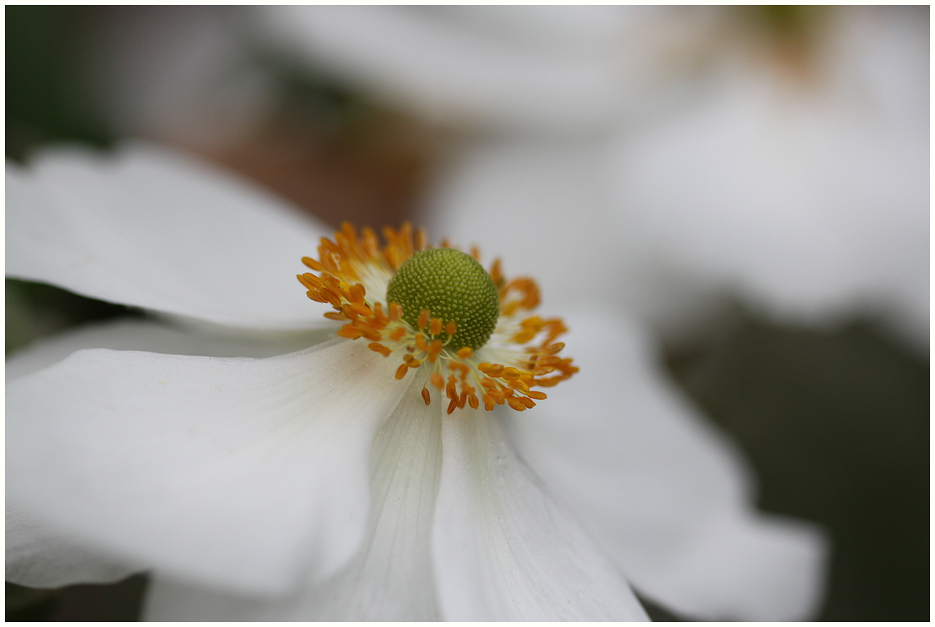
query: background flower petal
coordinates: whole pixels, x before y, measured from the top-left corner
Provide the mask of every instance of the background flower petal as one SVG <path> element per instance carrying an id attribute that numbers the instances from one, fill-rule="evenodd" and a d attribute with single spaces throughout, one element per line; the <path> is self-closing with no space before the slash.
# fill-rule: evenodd
<path id="1" fill-rule="evenodd" d="M 146 617 L 152 620 L 438 620 L 429 541 L 441 460 L 441 409 L 437 403 L 426 407 L 418 391 L 423 382 L 414 378 L 398 407 L 376 434 L 371 456 L 371 505 L 368 534 L 355 557 L 334 576 L 323 582 L 306 582 L 296 591 L 286 596 L 265 599 L 227 594 L 156 576 L 148 594 Z"/>
<path id="2" fill-rule="evenodd" d="M 431 232 L 457 233 L 460 245 L 479 245 L 483 254 L 503 257 L 504 271 L 511 275 L 535 276 L 548 303 L 559 295 L 576 300 L 599 294 L 612 301 L 625 302 L 627 283 L 633 273 L 624 271 L 637 260 L 640 249 L 627 233 L 607 226 L 612 224 L 613 203 L 606 181 L 609 171 L 606 157 L 608 140 L 603 138 L 558 141 L 548 138 L 509 138 L 474 142 L 448 160 L 447 168 L 428 191 L 424 219 Z"/>
<path id="3" fill-rule="evenodd" d="M 725 76 L 689 110 L 675 115 L 652 131 L 622 137 L 608 160 L 614 167 L 610 180 L 618 205 L 613 230 L 637 232 L 639 240 L 674 272 L 710 291 L 733 289 L 777 317 L 819 321 L 861 308 L 886 315 L 891 327 L 927 352 L 929 337 L 929 265 L 930 183 L 928 17 L 902 7 L 841 9 L 833 33 L 825 43 L 816 77 L 798 82 L 749 61 Z"/>
<path id="4" fill-rule="evenodd" d="M 295 55 L 390 102 L 415 109 L 430 120 L 527 128 L 588 128 L 613 116 L 627 92 L 615 73 L 625 56 L 612 54 L 620 43 L 615 26 L 627 24 L 627 14 L 614 7 L 512 7 L 491 7 L 483 13 L 459 12 L 451 7 L 426 9 L 409 7 L 288 7 L 264 7 L 258 12 L 262 28 L 258 29 L 268 46 Z M 527 26 L 531 23 L 544 28 L 550 38 Z M 530 42 L 524 34 L 541 40 Z"/>
<path id="5" fill-rule="evenodd" d="M 443 618 L 451 620 L 646 620 L 646 614 L 621 575 L 602 555 L 581 527 L 542 490 L 535 477 L 517 457 L 504 437 L 494 414 L 464 409 L 442 419 L 443 462 L 436 515 L 432 538 L 433 556 Z"/>
<path id="6" fill-rule="evenodd" d="M 81 539 L 70 539 L 66 533 L 58 533 L 37 520 L 24 509 L 8 499 L 5 510 L 5 533 L 6 581 L 17 584 L 37 588 L 54 588 L 78 582 L 87 583 L 109 583 L 118 581 L 142 569 L 131 564 L 123 563 L 118 559 L 107 559 L 100 550 L 92 549 Z"/>
<path id="7" fill-rule="evenodd" d="M 816 611 L 822 593 L 827 541 L 819 528 L 792 520 L 758 514 L 751 508 L 756 495 L 752 474 L 738 449 L 712 425 L 706 421 L 665 381 L 652 357 L 647 336 L 626 319 L 600 312 L 597 307 L 565 317 L 572 331 L 567 340 L 567 351 L 581 368 L 581 374 L 551 392 L 548 399 L 531 411 L 508 416 L 507 429 L 522 457 L 555 495 L 568 505 L 641 594 L 692 617 L 749 620 L 786 620 L 806 618 Z"/>
<path id="8" fill-rule="evenodd" d="M 393 379 L 394 364 L 358 343 L 340 341 L 288 355 L 259 360 L 193 357 L 124 351 L 84 350 L 46 370 L 11 381 L 6 387 L 7 433 L 7 493 L 45 522 L 111 550 L 112 554 L 188 580 L 255 592 L 285 592 L 302 577 L 326 577 L 353 557 L 366 530 L 369 450 L 377 427 L 393 410 L 406 387 Z"/>
<path id="9" fill-rule="evenodd" d="M 38 153 L 28 168 L 6 163 L 6 271 L 8 276 L 49 283 L 95 298 L 240 327 L 300 329 L 318 323 L 327 306 L 310 301 L 294 275 L 305 270 L 300 257 L 315 254 L 319 236 L 330 235 L 330 229 L 304 216 L 247 182 L 190 157 L 153 145 L 129 144 L 110 154 L 75 148 L 55 148 Z"/>

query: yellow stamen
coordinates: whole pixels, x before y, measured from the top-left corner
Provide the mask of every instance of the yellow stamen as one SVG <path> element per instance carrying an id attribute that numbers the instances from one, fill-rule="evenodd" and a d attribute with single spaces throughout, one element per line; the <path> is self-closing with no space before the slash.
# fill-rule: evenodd
<path id="1" fill-rule="evenodd" d="M 310 300 L 331 305 L 333 310 L 324 314 L 327 319 L 345 323 L 337 332 L 339 337 L 354 340 L 366 338 L 369 349 L 386 357 L 399 356 L 402 360 L 395 373 L 395 379 L 403 379 L 410 369 L 426 368 L 425 381 L 443 393 L 448 400 L 447 413 L 466 408 L 492 410 L 497 405 L 506 405 L 517 411 L 525 411 L 548 397 L 544 392 L 532 389 L 553 387 L 578 372 L 571 359 L 559 357 L 565 343 L 557 340 L 568 330 L 561 320 L 526 314 L 540 303 L 540 293 L 535 281 L 525 276 L 508 280 L 504 277 L 499 258 L 490 266 L 489 275 L 497 289 L 500 317 L 488 343 L 475 348 L 451 346 L 451 339 L 459 331 L 457 322 L 432 316 L 428 309 L 421 311 L 415 328 L 405 321 L 401 304 L 380 302 L 372 298 L 371 292 L 386 293 L 386 286 L 398 268 L 417 252 L 430 249 L 424 232 L 404 223 L 400 229 L 384 228 L 382 247 L 374 229 L 364 228 L 359 232 L 346 222 L 331 240 L 323 237 L 318 247 L 318 259 L 303 256 L 302 263 L 312 271 L 296 275 Z M 425 384 L 420 393 L 426 404 L 431 404 L 431 393 Z M 475 260 L 480 260 L 480 250 L 473 246 L 471 253 Z M 445 239 L 441 245 L 450 248 L 451 244 Z"/>

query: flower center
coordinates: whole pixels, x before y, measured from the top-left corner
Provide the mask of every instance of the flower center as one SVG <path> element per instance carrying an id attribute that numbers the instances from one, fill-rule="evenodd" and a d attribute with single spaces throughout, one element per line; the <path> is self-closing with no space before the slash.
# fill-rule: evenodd
<path id="1" fill-rule="evenodd" d="M 471 256 L 453 248 L 438 248 L 417 252 L 402 264 L 388 284 L 386 295 L 388 303 L 396 302 L 402 307 L 403 319 L 415 328 L 419 328 L 420 313 L 427 309 L 432 318 L 438 318 L 445 323 L 453 321 L 457 330 L 451 337 L 443 330 L 438 337 L 445 345 L 456 351 L 464 347 L 477 350 L 487 343 L 496 326 L 499 315 L 499 303 L 497 287 L 486 270 Z"/>
<path id="2" fill-rule="evenodd" d="M 579 372 L 571 358 L 558 356 L 565 344 L 556 340 L 568 330 L 560 319 L 528 314 L 538 306 L 540 297 L 535 281 L 525 276 L 507 280 L 502 273 L 499 260 L 495 260 L 487 273 L 477 260 L 481 255 L 475 247 L 469 256 L 443 240 L 440 248 L 429 247 L 425 233 L 406 224 L 399 230 L 384 228 L 384 246 L 370 227 L 360 233 L 346 222 L 332 240 L 323 237 L 318 247 L 319 259 L 303 256 L 302 263 L 313 271 L 296 275 L 312 301 L 330 304 L 333 310 L 324 314 L 327 319 L 345 322 L 336 335 L 351 340 L 367 339 L 369 350 L 401 360 L 394 378 L 402 381 L 410 371 L 423 380 L 422 397 L 427 406 L 432 400 L 429 384 L 448 400 L 447 413 L 466 408 L 492 410 L 500 404 L 522 412 L 548 397 L 544 392 L 530 388 L 554 386 Z"/>

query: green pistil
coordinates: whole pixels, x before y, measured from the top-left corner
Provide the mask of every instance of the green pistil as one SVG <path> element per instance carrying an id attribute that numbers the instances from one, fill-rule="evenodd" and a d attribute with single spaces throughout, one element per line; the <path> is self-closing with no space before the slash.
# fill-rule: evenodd
<path id="1" fill-rule="evenodd" d="M 452 320 L 457 324 L 457 329 L 447 346 L 455 351 L 467 346 L 476 351 L 487 343 L 495 327 L 499 314 L 499 304 L 496 286 L 486 270 L 472 257 L 458 250 L 447 248 L 437 248 L 418 252 L 403 263 L 387 287 L 387 302 L 397 302 L 402 308 L 404 320 L 417 329 L 419 317 L 423 310 L 429 310 L 431 318 L 441 318 L 443 326 Z M 444 331 L 436 338 L 448 343 L 448 335 Z"/>

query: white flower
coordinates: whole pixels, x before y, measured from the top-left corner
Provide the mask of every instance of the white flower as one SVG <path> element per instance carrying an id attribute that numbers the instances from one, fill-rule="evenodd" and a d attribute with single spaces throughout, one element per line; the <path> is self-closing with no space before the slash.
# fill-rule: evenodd
<path id="1" fill-rule="evenodd" d="M 819 530 L 752 510 L 753 489 L 737 450 L 689 409 L 656 373 L 645 336 L 631 322 L 580 299 L 559 307 L 572 328 L 567 347 L 583 370 L 530 411 L 501 413 L 424 401 L 425 365 L 398 381 L 399 351 L 387 358 L 361 341 L 336 338 L 337 326 L 320 316 L 331 308 L 308 300 L 294 278 L 300 257 L 314 251 L 324 230 L 242 182 L 162 149 L 129 145 L 112 158 L 79 150 L 49 150 L 26 168 L 7 165 L 7 274 L 150 310 L 162 319 L 101 324 L 40 343 L 7 363 L 7 579 L 36 587 L 114 580 L 142 569 L 153 573 L 146 611 L 150 619 L 645 619 L 628 585 L 675 610 L 702 617 L 789 619 L 810 615 L 820 598 L 825 542 Z"/>
<path id="2" fill-rule="evenodd" d="M 601 131 L 618 123 L 622 115 L 641 113 L 669 99 L 664 90 L 688 69 L 677 54 L 707 32 L 704 26 L 711 21 L 707 10 L 688 14 L 656 7 L 582 6 L 514 7 L 315 7 L 279 6 L 255 10 L 256 19 L 244 24 L 253 28 L 264 45 L 282 53 L 298 56 L 316 71 L 328 73 L 391 104 L 413 110 L 431 121 L 474 128 L 564 135 Z"/>
<path id="3" fill-rule="evenodd" d="M 890 7 L 834 8 L 816 22 L 823 30 L 811 50 L 811 77 L 789 73 L 737 28 L 737 16 L 723 10 L 637 10 L 632 7 L 500 7 L 427 10 L 383 7 L 280 7 L 263 9 L 271 43 L 283 46 L 365 91 L 427 117 L 474 131 L 433 187 L 425 215 L 475 239 L 496 220 L 488 246 L 514 245 L 523 261 L 543 246 L 564 248 L 580 259 L 593 247 L 607 251 L 601 263 L 618 278 L 607 286 L 604 273 L 570 272 L 562 254 L 543 260 L 543 288 L 552 293 L 601 294 L 662 330 L 680 326 L 726 294 L 738 294 L 751 306 L 780 318 L 823 322 L 862 312 L 885 316 L 889 326 L 923 350 L 928 348 L 929 296 L 928 30 L 924 10 Z M 575 223 L 559 229 L 573 207 Z M 531 237 L 515 240 L 512 235 L 519 227 Z"/>

